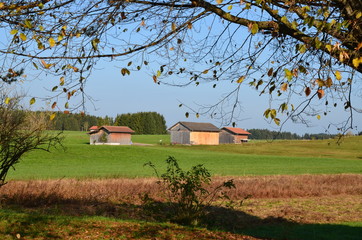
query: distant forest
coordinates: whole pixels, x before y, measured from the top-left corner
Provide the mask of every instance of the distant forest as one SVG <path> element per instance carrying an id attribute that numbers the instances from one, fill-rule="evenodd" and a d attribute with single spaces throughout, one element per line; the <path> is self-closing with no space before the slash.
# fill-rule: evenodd
<path id="1" fill-rule="evenodd" d="M 108 116 L 102 117 L 80 114 L 66 114 L 62 112 L 57 112 L 56 116 L 53 121 L 53 130 L 87 131 L 92 126 L 102 126 L 106 125 L 123 126 L 127 126 L 134 130 L 136 134 L 167 134 L 166 122 L 163 116 L 156 112 L 145 112 L 121 114 L 118 115 L 114 118 Z M 299 135 L 294 133 L 273 131 L 266 129 L 245 129 L 252 134 L 248 137 L 251 139 L 260 140 L 270 139 L 268 140 L 277 139 L 297 140 L 302 139 L 327 139 L 335 137 L 335 135 L 322 133 L 314 134 L 309 134 Z"/>
<path id="2" fill-rule="evenodd" d="M 71 114 L 73 113 L 66 114 L 62 112 L 57 112 L 56 116 L 53 121 L 53 130 L 61 130 L 82 131 L 86 131 L 92 126 L 127 126 L 134 130 L 136 134 L 167 134 L 166 122 L 164 118 L 161 114 L 154 112 L 149 112 L 129 113 L 125 114 L 117 115 L 115 119 L 111 117 L 107 116 L 103 117 L 98 117 L 90 115 L 78 114 Z"/>

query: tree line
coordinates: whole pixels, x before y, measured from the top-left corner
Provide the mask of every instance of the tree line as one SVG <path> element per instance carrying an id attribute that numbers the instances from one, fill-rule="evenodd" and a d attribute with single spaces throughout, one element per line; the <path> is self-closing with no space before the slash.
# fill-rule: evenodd
<path id="1" fill-rule="evenodd" d="M 54 130 L 86 131 L 92 126 L 108 126 L 112 125 L 117 126 L 127 126 L 134 130 L 136 134 L 163 134 L 167 133 L 166 121 L 162 115 L 156 112 L 144 112 L 134 113 L 120 114 L 113 118 L 109 116 L 101 117 L 78 113 L 71 114 L 73 113 L 68 114 L 61 112 L 57 112 L 55 118 L 53 119 L 51 129 Z"/>
<path id="2" fill-rule="evenodd" d="M 278 139 L 291 140 L 310 139 L 310 140 L 315 139 L 326 139 L 333 138 L 337 135 L 323 133 L 311 134 L 297 135 L 299 134 L 288 132 L 273 131 L 266 129 L 250 129 L 247 131 L 251 133 L 252 134 L 248 137 L 251 139 L 262 140 L 268 139 L 272 140 Z"/>

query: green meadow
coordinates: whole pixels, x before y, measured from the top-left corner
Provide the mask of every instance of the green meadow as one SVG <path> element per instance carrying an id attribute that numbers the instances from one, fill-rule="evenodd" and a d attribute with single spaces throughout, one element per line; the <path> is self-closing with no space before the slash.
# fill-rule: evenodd
<path id="1" fill-rule="evenodd" d="M 132 137 L 133 145 L 123 146 L 89 145 L 88 135 L 83 132 L 64 132 L 64 148 L 55 149 L 50 152 L 36 151 L 28 154 L 15 167 L 15 171 L 9 172 L 8 179 L 29 179 L 85 178 L 103 178 L 122 177 L 133 178 L 155 176 L 150 168 L 142 166 L 147 162 L 152 161 L 161 171 L 165 167 L 164 160 L 169 156 L 173 156 L 179 160 L 181 167 L 188 168 L 197 164 L 204 164 L 215 176 L 275 175 L 316 174 L 362 173 L 362 137 L 346 137 L 339 145 L 336 139 L 304 141 L 253 141 L 240 145 L 198 146 L 192 146 L 170 145 L 169 135 L 136 135 Z M 136 142 L 144 144 L 139 146 Z"/>

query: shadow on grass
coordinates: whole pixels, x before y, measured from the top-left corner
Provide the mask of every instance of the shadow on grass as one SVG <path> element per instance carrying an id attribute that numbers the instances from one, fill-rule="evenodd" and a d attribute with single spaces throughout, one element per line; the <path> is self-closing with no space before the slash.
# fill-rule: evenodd
<path id="1" fill-rule="evenodd" d="M 39 226 L 46 226 L 58 216 L 96 216 L 109 217 L 124 220 L 139 220 L 157 223 L 170 221 L 169 204 L 158 202 L 151 206 L 129 204 L 125 203 L 120 204 L 105 202 L 99 202 L 88 200 L 81 201 L 77 200 L 64 200 L 59 199 L 25 202 L 19 202 L 3 201 L 0 212 L 0 221 L 7 220 L 13 228 L 8 230 L 10 232 L 17 232 L 22 233 L 23 229 L 27 229 L 28 233 L 33 230 L 28 228 L 34 227 L 34 237 L 39 236 L 41 229 Z M 329 239 L 335 239 L 354 240 L 361 239 L 362 231 L 362 226 L 358 226 L 337 224 L 302 224 L 290 221 L 283 218 L 277 218 L 271 217 L 263 219 L 246 213 L 245 212 L 222 207 L 209 207 L 205 216 L 200 220 L 199 225 L 208 229 L 251 236 L 256 238 L 269 239 L 294 239 L 298 240 Z M 47 238 L 52 238 L 52 232 L 47 232 L 44 228 L 43 236 Z M 66 220 L 57 221 L 58 224 L 67 224 L 67 218 L 63 218 Z"/>

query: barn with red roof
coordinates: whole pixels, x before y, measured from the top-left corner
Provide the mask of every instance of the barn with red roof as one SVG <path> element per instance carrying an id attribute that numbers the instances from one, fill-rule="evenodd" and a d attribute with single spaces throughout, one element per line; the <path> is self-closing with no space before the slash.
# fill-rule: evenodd
<path id="1" fill-rule="evenodd" d="M 248 138 L 251 133 L 248 132 L 243 129 L 239 128 L 231 127 L 223 127 L 219 135 L 219 143 L 222 144 L 228 144 L 232 143 L 236 144 L 240 144 L 248 141 Z"/>
<path id="2" fill-rule="evenodd" d="M 115 145 L 129 145 L 133 142 L 131 140 L 131 136 L 134 132 L 133 130 L 126 126 L 102 126 L 96 129 L 93 129 L 89 132 L 88 133 L 90 137 L 90 144 L 94 144 L 96 145 L 100 144 Z"/>

